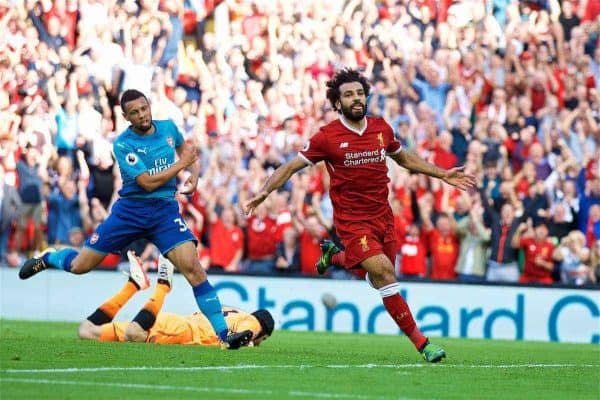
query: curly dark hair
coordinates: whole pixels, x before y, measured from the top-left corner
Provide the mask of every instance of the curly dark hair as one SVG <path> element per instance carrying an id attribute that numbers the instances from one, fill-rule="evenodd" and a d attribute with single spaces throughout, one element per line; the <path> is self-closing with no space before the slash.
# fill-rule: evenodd
<path id="1" fill-rule="evenodd" d="M 370 85 L 367 79 L 357 70 L 349 68 L 345 68 L 335 73 L 332 79 L 331 79 L 326 83 L 327 89 L 326 96 L 334 110 L 340 112 L 336 104 L 340 98 L 340 86 L 346 83 L 355 82 L 359 82 L 363 87 L 365 94 L 369 95 Z"/>
<path id="2" fill-rule="evenodd" d="M 127 89 L 122 95 L 120 101 L 120 105 L 123 112 L 124 113 L 126 113 L 125 104 L 131 101 L 135 100 L 139 98 L 143 98 L 147 101 L 148 101 L 147 97 L 141 92 L 137 90 L 133 89 Z"/>

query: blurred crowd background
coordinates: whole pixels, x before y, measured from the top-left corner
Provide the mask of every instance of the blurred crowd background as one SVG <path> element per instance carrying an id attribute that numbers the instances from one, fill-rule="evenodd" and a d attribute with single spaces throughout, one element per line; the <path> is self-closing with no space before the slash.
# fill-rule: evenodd
<path id="1" fill-rule="evenodd" d="M 338 117 L 325 98 L 325 82 L 341 67 L 361 68 L 373 84 L 368 113 L 386 118 L 404 147 L 445 169 L 460 165 L 478 176 L 479 189 L 463 193 L 434 179 L 411 174 L 390 162 L 390 200 L 395 216 L 398 246 L 397 275 L 408 279 L 585 284 L 600 283 L 600 1 L 594 0 L 304 0 L 188 0 L 13 0 L 0 3 L 0 264 L 13 268 L 48 246 L 80 246 L 109 212 L 120 185 L 110 143 L 126 126 L 118 105 L 119 92 L 134 87 L 150 97 L 154 119 L 173 119 L 184 135 L 201 153 L 202 174 L 196 193 L 178 198 L 188 225 L 200 239 L 199 256 L 204 267 L 219 271 L 284 275 L 314 275 L 321 239 L 335 239 L 325 166 L 306 168 L 266 201 L 250 219 L 242 214 L 239 204 L 258 191 L 270 172 L 293 157 L 320 125 Z M 131 244 L 149 268 L 155 268 L 157 252 L 152 244 L 138 242 Z M 119 268 L 120 255 L 108 255 L 101 267 Z M 351 279 L 353 274 L 333 268 L 328 276 Z"/>

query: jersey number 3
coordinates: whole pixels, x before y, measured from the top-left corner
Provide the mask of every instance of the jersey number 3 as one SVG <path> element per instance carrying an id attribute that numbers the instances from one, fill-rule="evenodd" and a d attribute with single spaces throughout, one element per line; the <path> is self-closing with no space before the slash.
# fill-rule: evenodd
<path id="1" fill-rule="evenodd" d="M 175 223 L 179 224 L 179 230 L 180 232 L 184 232 L 188 230 L 188 228 L 185 222 L 180 218 L 177 218 L 173 220 Z"/>

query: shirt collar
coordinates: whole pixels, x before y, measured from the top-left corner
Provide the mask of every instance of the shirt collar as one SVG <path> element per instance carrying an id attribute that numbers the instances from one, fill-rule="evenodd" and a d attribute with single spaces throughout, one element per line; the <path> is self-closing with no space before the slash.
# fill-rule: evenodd
<path id="1" fill-rule="evenodd" d="M 357 129 L 351 126 L 347 121 L 343 115 L 341 115 L 340 118 L 340 122 L 349 130 L 359 135 L 360 136 L 362 136 L 366 129 L 368 124 L 368 120 L 365 116 L 365 123 L 362 129 Z"/>

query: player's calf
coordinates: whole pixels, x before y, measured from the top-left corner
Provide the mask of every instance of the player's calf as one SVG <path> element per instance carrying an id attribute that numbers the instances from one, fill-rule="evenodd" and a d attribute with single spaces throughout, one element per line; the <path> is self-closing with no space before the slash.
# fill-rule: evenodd
<path id="1" fill-rule="evenodd" d="M 100 327 L 94 324 L 88 320 L 83 320 L 78 329 L 78 338 L 86 340 L 98 340 L 100 335 Z"/>
<path id="2" fill-rule="evenodd" d="M 125 341 L 132 342 L 145 342 L 148 336 L 148 331 L 144 330 L 137 321 L 133 321 L 129 323 L 126 329 L 124 337 Z"/>

